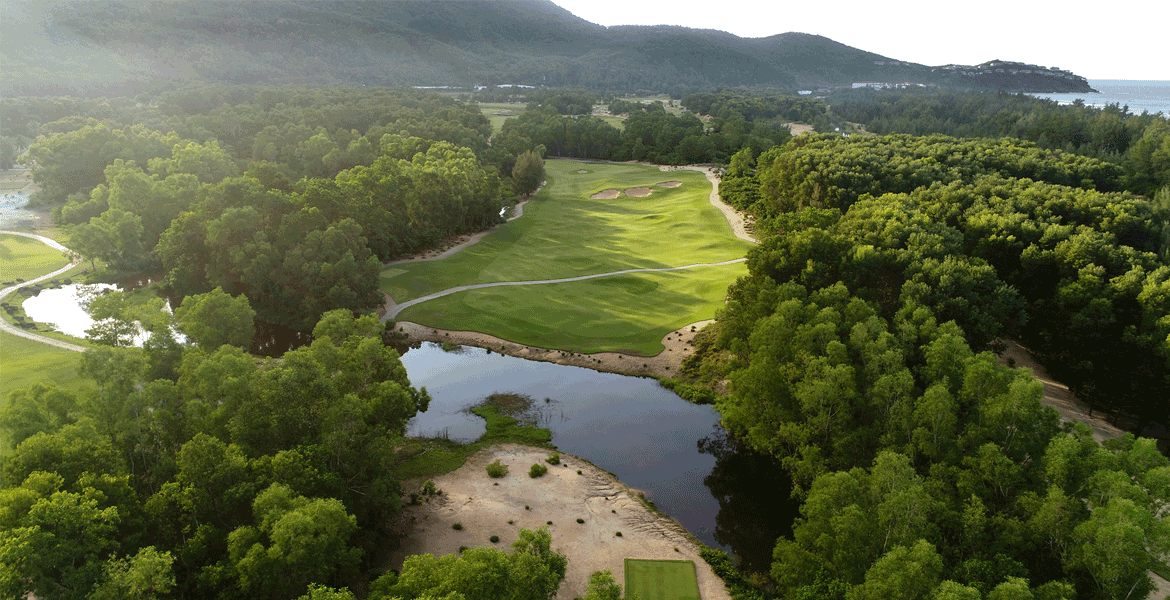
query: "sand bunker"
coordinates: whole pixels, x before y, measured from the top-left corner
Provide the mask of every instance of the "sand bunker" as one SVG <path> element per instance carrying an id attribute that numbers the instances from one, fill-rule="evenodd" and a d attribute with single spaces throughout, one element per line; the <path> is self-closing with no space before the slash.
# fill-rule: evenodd
<path id="1" fill-rule="evenodd" d="M 676 188 L 682 185 L 682 181 L 668 181 L 662 182 L 657 184 L 657 186 L 667 188 Z"/>
<path id="2" fill-rule="evenodd" d="M 543 461 L 550 451 L 513 444 L 491 446 L 470 457 L 464 467 L 434 478 L 435 486 L 444 492 L 417 506 L 404 506 L 398 527 L 405 536 L 402 547 L 390 556 L 391 567 L 399 568 L 406 554 L 430 553 L 439 556 L 456 552 L 461 547 L 490 546 L 508 552 L 520 528 L 536 529 L 551 520 L 552 547 L 568 556 L 568 570 L 556 597 L 562 599 L 584 596 L 590 572 L 610 569 L 618 581 L 623 581 L 624 558 L 694 560 L 701 595 L 704 600 L 726 600 L 730 596 L 681 527 L 663 515 L 652 513 L 637 500 L 636 493 L 604 471 L 570 455 L 561 454 L 563 465 L 548 465 Z M 485 465 L 497 459 L 510 467 L 508 476 L 494 480 L 485 473 Z M 549 473 L 537 479 L 529 478 L 528 469 L 534 463 L 546 464 Z M 489 542 L 492 535 L 500 536 L 498 543 Z"/>
<path id="3" fill-rule="evenodd" d="M 620 190 L 611 188 L 595 193 L 590 196 L 591 199 L 599 200 L 603 200 L 614 199 L 620 196 L 621 192 Z"/>
<path id="4" fill-rule="evenodd" d="M 588 171 L 584 169 L 581 169 L 576 172 L 579 174 L 584 174 L 588 173 Z"/>
<path id="5" fill-rule="evenodd" d="M 633 188 L 629 188 L 625 190 L 626 195 L 633 197 L 645 197 L 650 195 L 652 191 L 650 187 L 635 187 Z"/>

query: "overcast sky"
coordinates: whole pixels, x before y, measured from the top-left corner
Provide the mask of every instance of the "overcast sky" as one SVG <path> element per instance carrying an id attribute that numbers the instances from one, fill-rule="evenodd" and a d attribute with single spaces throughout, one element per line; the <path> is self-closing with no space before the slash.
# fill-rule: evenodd
<path id="1" fill-rule="evenodd" d="M 850 46 L 889 57 L 933 66 L 951 63 L 975 64 L 994 59 L 1012 60 L 1044 66 L 1058 66 L 1090 79 L 1125 79 L 1170 80 L 1170 44 L 1166 40 L 1166 29 L 1170 22 L 1170 0 L 1139 0 L 1135 2 L 1040 2 L 1036 0 L 990 0 L 966 3 L 931 0 L 831 0 L 827 1 L 727 0 L 704 1 L 688 0 L 552 0 L 574 14 L 599 25 L 661 24 L 722 30 L 743 37 L 763 37 L 793 31 L 821 35 Z"/>

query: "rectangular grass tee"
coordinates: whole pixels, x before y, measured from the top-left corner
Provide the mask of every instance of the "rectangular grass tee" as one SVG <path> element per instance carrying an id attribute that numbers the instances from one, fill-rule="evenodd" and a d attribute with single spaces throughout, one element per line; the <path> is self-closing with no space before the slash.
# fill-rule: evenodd
<path id="1" fill-rule="evenodd" d="M 691 560 L 650 560 L 625 558 L 625 594 L 627 598 L 637 597 L 649 600 L 700 600 L 695 564 Z"/>

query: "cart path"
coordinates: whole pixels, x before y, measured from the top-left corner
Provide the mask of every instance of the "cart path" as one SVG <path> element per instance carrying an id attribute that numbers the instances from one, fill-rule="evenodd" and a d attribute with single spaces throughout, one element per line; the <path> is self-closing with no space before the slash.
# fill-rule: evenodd
<path id="1" fill-rule="evenodd" d="M 618 271 L 585 275 L 567 278 L 544 280 L 516 281 L 495 282 L 457 286 L 450 288 L 398 304 L 394 304 L 392 299 L 387 295 L 386 313 L 382 318 L 383 322 L 395 318 L 402 310 L 417 304 L 459 292 L 493 287 L 529 285 L 540 285 L 575 282 L 605 277 L 637 273 L 662 272 L 707 267 L 722 266 L 745 262 L 745 257 L 726 261 L 713 263 L 703 263 L 674 267 L 629 269 Z"/>
<path id="2" fill-rule="evenodd" d="M 85 347 L 56 339 L 28 332 L 14 326 L 5 320 L 0 318 L 0 331 L 65 350 L 77 352 L 85 352 Z M 6 288 L 0 289 L 0 300 L 21 288 L 33 285 L 51 279 L 67 272 L 75 267 L 78 262 L 71 262 L 64 267 L 46 275 Z M 54 249 L 69 253 L 69 249 L 52 239 L 39 235 L 21 232 L 5 230 L 0 230 L 0 234 L 20 236 L 30 238 L 41 242 Z"/>

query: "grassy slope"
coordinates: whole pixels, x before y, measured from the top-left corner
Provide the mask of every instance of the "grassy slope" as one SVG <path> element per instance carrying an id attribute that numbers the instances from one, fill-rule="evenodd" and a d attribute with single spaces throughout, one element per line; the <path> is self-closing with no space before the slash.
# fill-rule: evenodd
<path id="1" fill-rule="evenodd" d="M 745 264 L 700 268 L 689 271 L 625 275 L 564 284 L 491 288 L 450 295 L 406 309 L 397 318 L 445 329 L 477 331 L 532 346 L 582 352 L 616 351 L 652 356 L 664 350 L 660 340 L 669 332 L 694 322 L 711 318 L 724 301 L 728 285 L 747 272 Z"/>
<path id="2" fill-rule="evenodd" d="M 687 171 L 665 172 L 641 165 L 584 163 L 558 160 L 548 162 L 549 184 L 537 199 L 525 206 L 525 216 L 504 226 L 484 240 L 445 260 L 396 265 L 383 272 L 383 289 L 399 302 L 458 285 L 483 282 L 551 279 L 637 268 L 655 268 L 718 262 L 743 257 L 751 244 L 735 239 L 723 215 L 709 204 L 710 185 L 700 173 Z M 398 318 L 441 328 L 479 331 L 524 344 L 582 352 L 625 351 L 649 356 L 662 351 L 661 338 L 668 332 L 692 322 L 712 317 L 723 301 L 728 284 L 747 272 L 743 264 L 661 273 L 625 275 L 567 284 L 492 288 L 451 295 L 406 309 Z M 623 196 L 613 200 L 589 200 L 590 193 L 609 188 L 623 189 L 642 185 L 652 187 L 654 193 L 642 199 Z M 680 188 L 656 188 L 656 182 L 682 180 Z"/>
<path id="3" fill-rule="evenodd" d="M 0 333 L 0 407 L 7 405 L 9 393 L 13 390 L 24 388 L 38 382 L 55 382 L 61 384 L 75 379 L 80 355 L 4 333 Z M 18 278 L 28 280 L 51 272 L 63 266 L 68 262 L 62 254 L 37 241 L 19 236 L 0 235 L 0 281 L 12 281 Z"/>
<path id="4" fill-rule="evenodd" d="M 639 165 L 582 163 L 555 159 L 546 163 L 549 185 L 524 208 L 525 216 L 502 226 L 482 241 L 444 260 L 394 265 L 382 272 L 382 289 L 399 302 L 460 285 L 489 282 L 553 279 L 636 268 L 658 268 L 724 261 L 743 257 L 751 244 L 735 239 L 723 215 L 708 203 L 710 186 L 701 173 L 686 171 L 661 173 L 657 168 Z M 610 188 L 649 186 L 655 191 L 646 198 L 619 197 L 613 200 L 589 200 L 591 193 Z M 654 185 L 667 180 L 682 180 L 682 187 L 661 188 Z"/>

